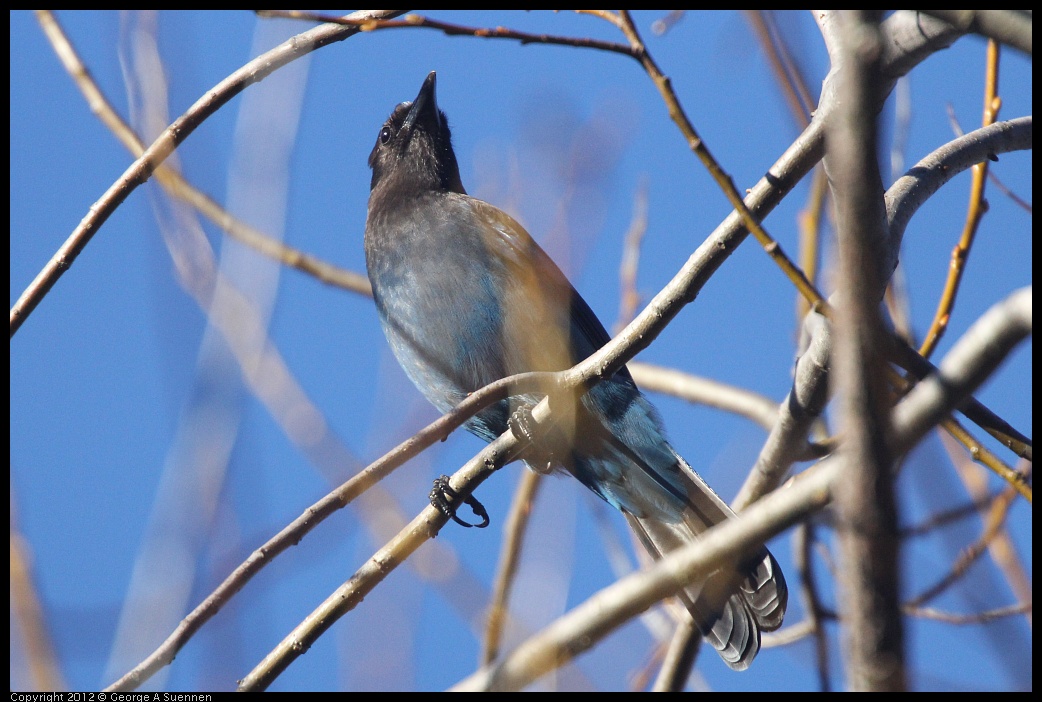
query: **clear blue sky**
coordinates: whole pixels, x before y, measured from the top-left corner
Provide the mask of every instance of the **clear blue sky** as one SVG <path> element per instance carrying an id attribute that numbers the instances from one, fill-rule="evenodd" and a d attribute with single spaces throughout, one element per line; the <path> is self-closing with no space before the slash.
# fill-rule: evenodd
<path id="1" fill-rule="evenodd" d="M 244 387 L 196 305 L 178 282 L 156 213 L 194 231 L 150 185 L 133 192 L 11 341 L 11 505 L 32 554 L 36 583 L 66 682 L 74 691 L 101 687 L 158 643 L 153 630 L 115 654 L 120 619 L 175 621 L 253 550 L 333 486 Z M 283 86 L 272 79 L 248 89 L 192 134 L 179 151 L 183 172 L 195 185 L 264 231 L 283 231 L 287 243 L 343 267 L 364 272 L 362 241 L 370 174 L 366 160 L 379 128 L 396 103 L 413 98 L 428 71 L 438 70 L 438 99 L 451 123 L 464 182 L 470 192 L 512 212 L 559 261 L 609 328 L 619 309 L 618 263 L 637 191 L 646 184 L 649 213 L 637 287 L 647 300 L 669 279 L 730 209 L 679 135 L 653 85 L 634 61 L 605 52 L 458 37 L 412 28 L 360 35 L 310 54 Z M 272 689 L 443 689 L 470 673 L 479 655 L 479 624 L 497 561 L 506 511 L 521 467 L 510 466 L 479 489 L 494 524 L 485 531 L 449 526 L 290 668 Z M 436 417 L 388 354 L 371 302 L 238 250 L 201 217 L 204 232 L 251 297 L 271 301 L 270 338 L 307 396 L 362 466 Z M 11 17 L 11 303 L 132 159 L 89 110 L 53 54 L 31 12 L 12 12 Z M 391 511 L 410 519 L 425 505 L 432 477 L 454 471 L 482 445 L 462 432 L 402 469 L 386 484 L 395 504 L 374 497 L 333 517 L 254 580 L 154 684 L 171 689 L 228 689 L 387 539 Z M 799 132 L 742 14 L 690 13 L 662 38 L 649 31 L 658 13 L 635 14 L 652 52 L 708 145 L 741 190 L 755 183 Z M 782 399 L 788 388 L 797 328 L 792 287 L 750 238 L 642 357 Z M 615 579 L 600 537 L 605 528 L 630 551 L 623 520 L 572 480 L 544 482 L 516 592 L 525 625 L 533 632 Z M 311 25 L 255 18 L 248 12 L 159 13 L 157 31 L 172 118 L 252 56 Z M 916 689 L 1030 689 L 1031 632 L 1021 617 L 986 625 L 960 626 L 908 620 L 910 679 Z M 967 131 L 980 123 L 985 41 L 969 36 L 916 69 L 908 85 L 913 110 L 904 156 L 907 167 L 951 138 L 948 105 Z M 990 210 L 984 219 L 942 354 L 985 309 L 1031 281 L 1031 216 L 989 185 Z M 762 444 L 763 430 L 740 418 L 654 395 L 674 445 L 726 500 L 732 499 Z M 969 177 L 951 182 L 911 223 L 902 257 L 916 332 L 926 331 L 965 212 Z M 109 12 L 65 12 L 58 16 L 101 87 L 124 117 L 130 113 L 119 53 L 136 18 Z M 647 623 L 636 620 L 558 675 L 561 688 L 626 689 L 647 662 L 652 640 Z M 750 671 L 733 674 L 710 652 L 698 664 L 705 685 L 716 690 L 816 688 L 814 648 L 806 642 L 763 651 Z M 968 502 L 940 440 L 933 436 L 911 455 L 899 482 L 904 525 Z M 907 542 L 905 590 L 914 595 L 936 580 L 981 529 L 978 517 Z M 623 40 L 606 21 L 569 14 L 485 12 L 430 15 L 463 24 Z M 1031 435 L 1031 342 L 1027 342 L 977 396 L 1015 426 Z M 931 604 L 947 612 L 970 613 L 1015 602 L 987 556 L 956 591 Z M 1002 118 L 1031 114 L 1031 61 L 1006 50 L 1001 67 Z M 827 60 L 809 13 L 782 16 L 816 96 Z M 765 222 L 769 231 L 795 256 L 797 214 L 807 200 L 806 182 Z M 1031 196 L 1031 155 L 1010 153 L 992 171 L 1024 198 Z M 1031 577 L 1031 508 L 1021 499 L 1011 513 L 1010 534 Z M 138 617 L 123 612 L 136 563 L 164 605 L 145 606 Z M 290 148 L 280 177 L 268 172 L 278 109 L 289 115 Z M 789 533 L 770 543 L 794 587 L 797 582 Z M 12 629 L 11 688 L 27 685 L 16 629 Z M 819 558 L 819 577 L 831 607 L 834 582 Z M 804 609 L 794 589 L 787 624 L 801 621 Z M 832 625 L 833 684 L 843 686 Z M 893 131 L 893 99 L 883 114 L 885 140 Z M 204 471 L 204 488 L 184 476 Z"/>

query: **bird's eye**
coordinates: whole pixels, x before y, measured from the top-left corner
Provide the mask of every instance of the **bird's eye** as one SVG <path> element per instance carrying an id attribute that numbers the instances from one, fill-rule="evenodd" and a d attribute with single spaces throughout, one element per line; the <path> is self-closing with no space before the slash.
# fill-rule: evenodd
<path id="1" fill-rule="evenodd" d="M 390 127 L 384 126 L 381 130 L 379 134 L 379 139 L 381 144 L 387 144 L 391 137 L 392 133 Z"/>

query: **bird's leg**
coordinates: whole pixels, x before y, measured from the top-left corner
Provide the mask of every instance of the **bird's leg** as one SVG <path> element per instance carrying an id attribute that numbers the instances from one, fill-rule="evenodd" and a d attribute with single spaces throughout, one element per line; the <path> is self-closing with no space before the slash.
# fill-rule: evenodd
<path id="1" fill-rule="evenodd" d="M 456 503 L 460 498 L 460 494 L 450 486 L 448 476 L 442 475 L 434 481 L 433 488 L 429 494 L 429 498 L 432 505 L 448 518 L 465 527 L 486 528 L 490 523 L 490 518 L 484 506 L 473 496 L 463 497 L 463 502 L 471 507 L 473 511 L 482 521 L 477 524 L 468 523 L 459 518 L 456 513 Z"/>

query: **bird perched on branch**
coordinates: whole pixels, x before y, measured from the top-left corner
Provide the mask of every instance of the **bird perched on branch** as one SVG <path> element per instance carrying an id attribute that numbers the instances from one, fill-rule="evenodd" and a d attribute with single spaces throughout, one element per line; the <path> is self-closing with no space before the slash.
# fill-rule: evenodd
<path id="1" fill-rule="evenodd" d="M 368 161 L 373 175 L 364 241 L 368 273 L 383 329 L 399 363 L 423 394 L 444 413 L 471 393 L 494 381 L 520 372 L 566 370 L 610 341 L 605 328 L 555 264 L 517 221 L 492 205 L 466 195 L 445 116 L 436 103 L 434 71 L 428 75 L 414 101 L 399 104 L 381 129 Z M 641 542 L 655 559 L 695 539 L 710 527 L 735 515 L 667 442 L 658 416 L 624 367 L 563 408 L 553 404 L 554 437 L 523 455 L 534 470 L 567 472 L 624 514 Z M 745 670 L 759 651 L 761 630 L 772 631 L 781 625 L 788 594 L 780 568 L 766 548 L 760 550 L 687 586 L 680 595 L 701 633 L 732 669 Z M 512 414 L 519 408 L 532 408 L 542 395 L 530 392 L 492 405 L 467 421 L 468 430 L 489 442 L 508 430 Z"/>

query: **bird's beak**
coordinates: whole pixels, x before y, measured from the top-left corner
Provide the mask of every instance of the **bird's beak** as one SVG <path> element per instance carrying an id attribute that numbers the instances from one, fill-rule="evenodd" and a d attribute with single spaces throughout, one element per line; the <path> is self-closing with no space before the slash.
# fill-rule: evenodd
<path id="1" fill-rule="evenodd" d="M 440 113 L 436 100 L 436 72 L 432 70 L 426 78 L 419 92 L 410 109 L 402 126 L 402 132 L 410 134 L 416 123 L 424 119 L 430 119 L 435 126 L 440 129 Z"/>

